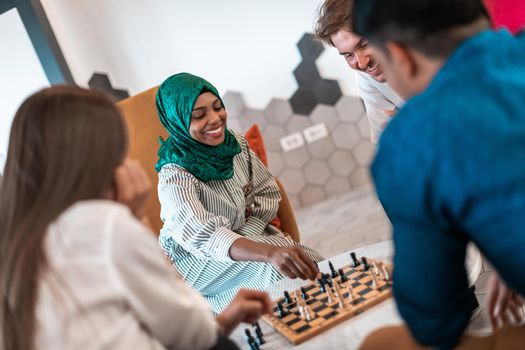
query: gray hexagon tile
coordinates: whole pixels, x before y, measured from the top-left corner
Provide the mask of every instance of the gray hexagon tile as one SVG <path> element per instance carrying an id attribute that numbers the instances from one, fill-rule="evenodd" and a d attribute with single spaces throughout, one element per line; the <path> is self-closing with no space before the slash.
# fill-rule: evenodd
<path id="1" fill-rule="evenodd" d="M 269 122 L 275 124 L 281 125 L 285 125 L 286 123 L 293 113 L 292 109 L 289 102 L 287 100 L 277 99 L 273 98 L 265 108 L 264 112 L 267 117 Z"/>
<path id="2" fill-rule="evenodd" d="M 283 152 L 283 157 L 285 164 L 287 167 L 296 168 L 300 168 L 304 166 L 307 162 L 310 157 L 309 153 L 308 152 L 305 147 L 300 147 L 300 148 L 287 152 Z"/>
<path id="3" fill-rule="evenodd" d="M 310 117 L 312 124 L 324 123 L 326 126 L 328 131 L 334 130 L 337 126 L 339 122 L 339 119 L 336 112 L 335 108 L 327 105 L 319 104 L 313 111 Z"/>
<path id="4" fill-rule="evenodd" d="M 281 153 L 275 152 L 267 151 L 268 165 L 269 170 L 272 175 L 277 176 L 285 169 L 285 163 L 283 157 Z"/>
<path id="5" fill-rule="evenodd" d="M 350 184 L 352 188 L 356 188 L 364 186 L 366 186 L 372 183 L 372 181 L 370 175 L 369 169 L 364 167 L 358 167 L 351 175 L 350 180 Z"/>
<path id="6" fill-rule="evenodd" d="M 232 115 L 239 116 L 242 111 L 246 108 L 244 100 L 242 94 L 238 92 L 228 91 L 222 97 L 223 102 L 229 117 Z"/>
<path id="7" fill-rule="evenodd" d="M 374 145 L 369 141 L 362 140 L 358 144 L 354 150 L 353 149 L 354 156 L 356 159 L 358 165 L 363 166 L 369 166 L 372 159 L 373 159 L 376 150 Z"/>
<path id="8" fill-rule="evenodd" d="M 321 201 L 327 198 L 327 197 L 322 187 L 313 185 L 308 185 L 300 194 L 299 198 L 300 197 L 302 205 L 305 206 L 312 205 Z"/>
<path id="9" fill-rule="evenodd" d="M 302 115 L 294 114 L 288 121 L 285 127 L 286 130 L 289 134 L 297 132 L 301 132 L 312 125 L 310 118 L 306 117 Z"/>
<path id="10" fill-rule="evenodd" d="M 322 159 L 326 159 L 332 154 L 335 149 L 334 143 L 331 138 L 324 138 L 319 140 L 312 143 L 307 144 L 308 152 L 315 158 Z"/>
<path id="11" fill-rule="evenodd" d="M 308 184 L 322 185 L 329 179 L 330 175 L 330 170 L 326 162 L 324 161 L 313 159 L 308 162 L 303 171 L 304 171 L 305 178 Z"/>
<path id="12" fill-rule="evenodd" d="M 329 166 L 333 173 L 338 175 L 345 176 L 349 176 L 351 173 L 357 166 L 356 162 L 351 152 L 348 151 L 336 150 L 330 157 L 328 161 Z"/>
<path id="13" fill-rule="evenodd" d="M 370 128 L 367 116 L 366 115 L 362 116 L 357 125 L 358 127 L 359 132 L 361 136 L 362 137 L 368 140 L 370 139 Z"/>
<path id="14" fill-rule="evenodd" d="M 329 179 L 324 186 L 325 193 L 326 193 L 328 197 L 330 197 L 342 194 L 347 192 L 351 190 L 351 188 L 349 182 L 347 178 L 334 176 Z"/>
<path id="15" fill-rule="evenodd" d="M 335 108 L 339 117 L 342 121 L 349 122 L 357 123 L 365 112 L 365 110 L 363 102 L 360 98 L 352 96 L 342 96 L 339 100 L 335 106 Z"/>
<path id="16" fill-rule="evenodd" d="M 305 61 L 303 60 L 293 71 L 294 76 L 299 86 L 303 86 L 308 87 L 314 86 L 321 78 L 321 77 L 314 62 L 310 61 Z"/>
<path id="17" fill-rule="evenodd" d="M 292 169 L 288 168 L 283 171 L 279 177 L 287 193 L 293 195 L 298 195 L 302 192 L 303 188 L 306 184 L 302 171 L 297 169 Z"/>
<path id="18" fill-rule="evenodd" d="M 245 108 L 241 113 L 239 120 L 241 124 L 244 128 L 246 130 L 254 124 L 257 124 L 262 133 L 266 127 L 268 123 L 263 111 L 257 109 Z"/>
<path id="19" fill-rule="evenodd" d="M 315 61 L 321 54 L 325 50 L 322 44 L 314 38 L 313 34 L 309 33 L 305 33 L 301 38 L 297 44 L 298 48 L 303 60 L 310 61 Z"/>
<path id="20" fill-rule="evenodd" d="M 337 148 L 349 150 L 353 149 L 358 143 L 361 139 L 357 128 L 354 124 L 342 123 L 337 126 L 337 128 L 333 132 L 333 136 L 334 142 Z"/>
<path id="21" fill-rule="evenodd" d="M 282 152 L 282 149 L 280 143 L 280 139 L 284 137 L 286 134 L 284 127 L 272 124 L 268 124 L 263 133 L 264 140 L 267 150 L 271 151 Z"/>

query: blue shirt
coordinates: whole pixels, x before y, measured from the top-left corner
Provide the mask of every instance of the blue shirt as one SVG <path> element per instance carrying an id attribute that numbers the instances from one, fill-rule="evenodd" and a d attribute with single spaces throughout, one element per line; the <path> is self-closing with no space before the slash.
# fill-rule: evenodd
<path id="1" fill-rule="evenodd" d="M 424 92 L 408 101 L 384 132 L 372 168 L 372 172 L 378 195 L 393 225 L 395 250 L 394 295 L 400 312 L 416 339 L 422 344 L 440 348 L 450 348 L 459 340 L 470 318 L 470 312 L 467 276 L 464 265 L 466 245 L 470 240 L 476 244 L 511 288 L 525 296 L 525 35 L 514 37 L 508 32 L 485 31 L 466 41 L 453 53 Z"/>

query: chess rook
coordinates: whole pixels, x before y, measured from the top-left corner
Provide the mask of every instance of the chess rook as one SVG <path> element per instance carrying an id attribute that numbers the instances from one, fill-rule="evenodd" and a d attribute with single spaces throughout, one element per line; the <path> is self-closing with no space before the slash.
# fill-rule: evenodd
<path id="1" fill-rule="evenodd" d="M 364 267 L 364 271 L 368 271 L 370 268 L 370 264 L 369 266 L 368 261 L 366 257 L 362 257 L 362 262 Z"/>
<path id="2" fill-rule="evenodd" d="M 355 267 L 359 266 L 360 264 L 360 263 L 356 256 L 355 252 L 351 252 L 350 254 L 352 261 L 352 266 Z"/>
<path id="3" fill-rule="evenodd" d="M 328 261 L 329 267 L 331 272 L 331 276 L 332 278 L 336 278 L 338 276 L 338 272 L 335 269 L 331 261 Z"/>

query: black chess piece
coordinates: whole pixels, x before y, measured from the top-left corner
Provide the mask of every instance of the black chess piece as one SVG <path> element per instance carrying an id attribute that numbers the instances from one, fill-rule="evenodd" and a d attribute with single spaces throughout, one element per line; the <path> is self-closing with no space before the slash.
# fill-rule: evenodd
<path id="1" fill-rule="evenodd" d="M 369 265 L 366 257 L 362 257 L 362 262 L 364 267 L 364 271 L 368 271 L 370 269 L 370 265 Z"/>
<path id="2" fill-rule="evenodd" d="M 332 263 L 330 261 L 328 262 L 331 273 L 331 276 L 332 278 L 336 278 L 338 276 L 338 272 L 335 269 Z"/>
<path id="3" fill-rule="evenodd" d="M 277 303 L 278 315 L 279 318 L 282 318 L 286 316 L 287 314 L 283 307 L 282 303 Z"/>
<path id="4" fill-rule="evenodd" d="M 249 346 L 250 346 L 250 350 L 258 350 L 260 349 L 258 344 L 254 337 L 252 335 L 249 329 L 245 329 L 246 340 Z"/>
<path id="5" fill-rule="evenodd" d="M 326 288 L 325 286 L 326 282 L 324 278 L 324 274 L 323 277 L 322 277 L 319 279 L 318 280 L 320 287 L 321 292 L 325 293 L 326 292 Z"/>
<path id="6" fill-rule="evenodd" d="M 288 291 L 284 291 L 284 295 L 285 299 L 284 298 L 285 303 L 289 304 L 293 302 L 292 301 L 290 294 L 289 295 Z"/>
<path id="7" fill-rule="evenodd" d="M 333 288 L 333 281 L 329 274 L 326 274 L 326 276 L 325 280 L 328 285 L 332 288 Z"/>
<path id="8" fill-rule="evenodd" d="M 352 266 L 355 267 L 359 266 L 360 264 L 360 263 L 356 256 L 355 252 L 351 252 L 350 254 L 352 261 Z"/>
<path id="9" fill-rule="evenodd" d="M 304 300 L 308 300 L 309 299 L 309 295 L 307 293 L 305 288 L 303 287 L 300 288 L 302 296 L 302 297 Z"/>
<path id="10" fill-rule="evenodd" d="M 338 272 L 339 272 L 340 277 L 340 281 L 341 283 L 345 283 L 348 280 L 342 268 L 340 268 Z"/>
<path id="11" fill-rule="evenodd" d="M 253 326 L 255 329 L 255 333 L 257 337 L 258 346 L 259 345 L 261 345 L 265 343 L 265 339 L 263 338 L 263 334 L 264 335 L 258 322 L 255 322 L 253 325 Z"/>

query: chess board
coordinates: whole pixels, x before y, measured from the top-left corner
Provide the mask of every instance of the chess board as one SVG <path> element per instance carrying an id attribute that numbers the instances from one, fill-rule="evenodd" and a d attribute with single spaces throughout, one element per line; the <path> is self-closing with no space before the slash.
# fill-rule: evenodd
<path id="1" fill-rule="evenodd" d="M 374 268 L 364 271 L 363 263 L 355 268 L 350 265 L 344 266 L 342 270 L 348 280 L 340 284 L 344 304 L 342 308 L 336 297 L 329 303 L 327 294 L 322 292 L 318 282 L 312 282 L 304 287 L 309 297 L 304 301 L 314 313 L 309 321 L 300 314 L 296 299 L 302 294 L 300 290 L 288 292 L 292 299 L 292 303 L 284 303 L 284 297 L 274 300 L 274 308 L 272 314 L 263 316 L 262 319 L 292 343 L 297 345 L 317 335 L 389 298 L 392 293 L 392 284 L 384 279 L 381 274 L 376 276 L 377 284 L 376 289 L 373 288 L 372 273 L 374 273 Z M 280 319 L 278 315 L 277 303 L 282 303 L 288 314 Z M 351 302 L 348 298 L 347 284 L 350 284 L 355 298 Z M 341 276 L 334 278 L 332 283 L 340 283 Z M 377 261 L 369 259 L 370 266 Z"/>

